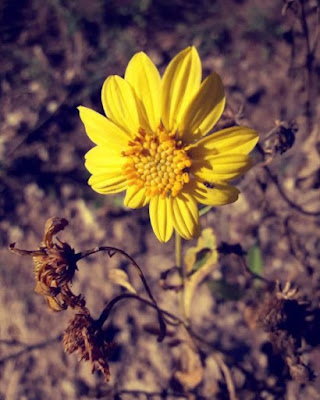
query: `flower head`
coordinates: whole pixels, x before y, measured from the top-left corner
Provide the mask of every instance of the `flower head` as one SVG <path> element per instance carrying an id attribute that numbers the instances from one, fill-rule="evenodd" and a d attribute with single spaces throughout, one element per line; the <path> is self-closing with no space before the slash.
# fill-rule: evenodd
<path id="1" fill-rule="evenodd" d="M 87 310 L 86 308 L 80 313 L 75 315 L 64 333 L 63 340 L 65 351 L 70 354 L 75 352 L 78 353 L 80 360 L 90 361 L 92 365 L 92 374 L 95 370 L 97 366 L 101 371 L 108 382 L 110 375 L 110 371 L 107 359 L 113 347 L 113 345 L 107 342 L 104 337 L 102 330 L 97 326 Z"/>
<path id="2" fill-rule="evenodd" d="M 36 282 L 35 292 L 39 294 L 44 295 L 50 308 L 55 311 L 65 310 L 69 306 L 72 308 L 79 307 L 81 308 L 85 306 L 85 300 L 81 295 L 75 296 L 69 287 L 77 268 L 76 264 L 75 253 L 69 244 L 61 241 L 57 238 L 57 243 L 53 241 L 53 237 L 67 226 L 68 222 L 64 219 L 55 217 L 47 220 L 45 227 L 45 231 L 43 240 L 40 244 L 38 250 L 31 251 L 16 249 L 12 243 L 10 250 L 20 255 L 30 255 L 33 257 L 35 278 Z"/>
<path id="3" fill-rule="evenodd" d="M 208 135 L 222 114 L 225 104 L 224 90 L 220 77 L 214 72 L 201 83 L 201 62 L 195 47 L 188 47 L 175 56 L 168 66 L 162 78 L 155 66 L 145 53 L 141 52 L 133 56 L 127 67 L 124 78 L 115 75 L 107 78 L 102 89 L 102 102 L 107 118 L 90 109 L 80 106 L 79 111 L 89 137 L 97 145 L 86 154 L 86 167 L 92 175 L 88 182 L 96 192 L 108 194 L 126 191 L 124 203 L 129 208 L 139 208 L 149 204 L 150 219 L 154 232 L 160 241 L 169 241 L 174 229 L 185 239 L 190 239 L 198 234 L 199 215 L 197 203 L 214 206 L 231 203 L 237 200 L 239 191 L 228 182 L 238 177 L 249 169 L 252 164 L 248 154 L 254 147 L 258 139 L 257 133 L 249 128 L 237 126 L 219 131 Z"/>

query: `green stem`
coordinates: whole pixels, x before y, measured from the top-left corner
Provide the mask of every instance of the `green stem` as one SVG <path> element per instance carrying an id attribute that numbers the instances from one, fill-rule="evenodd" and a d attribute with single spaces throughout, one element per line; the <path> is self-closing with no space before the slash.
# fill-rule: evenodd
<path id="1" fill-rule="evenodd" d="M 186 272 L 184 264 L 182 261 L 182 239 L 180 235 L 175 230 L 175 254 L 176 266 L 178 267 L 181 279 L 181 281 L 182 285 L 180 293 L 180 304 L 181 314 L 183 319 L 186 324 L 188 324 L 186 312 L 185 307 L 185 300 L 186 278 Z"/>
<path id="2" fill-rule="evenodd" d="M 182 268 L 182 239 L 180 235 L 175 230 L 175 257 L 176 265 L 178 268 Z"/>

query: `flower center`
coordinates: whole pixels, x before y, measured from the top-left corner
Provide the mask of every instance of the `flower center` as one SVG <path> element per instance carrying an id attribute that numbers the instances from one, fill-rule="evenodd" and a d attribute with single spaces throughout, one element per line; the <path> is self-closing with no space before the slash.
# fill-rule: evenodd
<path id="1" fill-rule="evenodd" d="M 129 142 L 129 148 L 121 154 L 127 157 L 127 162 L 123 168 L 124 173 L 128 180 L 129 185 L 137 185 L 142 188 L 145 187 L 147 196 L 153 196 L 160 195 L 164 197 L 168 195 L 177 196 L 182 189 L 185 183 L 189 182 L 189 174 L 188 170 L 191 165 L 191 161 L 182 147 L 182 142 L 174 140 L 174 134 L 165 132 L 163 128 L 159 127 L 156 133 L 147 133 L 141 128 L 136 138 Z"/>

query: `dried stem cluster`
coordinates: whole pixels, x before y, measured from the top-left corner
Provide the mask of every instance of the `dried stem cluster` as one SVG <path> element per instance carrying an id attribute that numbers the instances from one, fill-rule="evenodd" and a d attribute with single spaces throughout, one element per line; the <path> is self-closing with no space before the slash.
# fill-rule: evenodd
<path id="1" fill-rule="evenodd" d="M 80 360 L 90 361 L 93 373 L 96 369 L 101 370 L 107 382 L 111 374 L 107 360 L 114 345 L 107 342 L 103 326 L 106 321 L 113 306 L 124 297 L 119 296 L 109 302 L 98 319 L 94 320 L 88 310 L 84 296 L 74 294 L 70 287 L 75 274 L 78 269 L 77 262 L 90 255 L 102 251 L 106 251 L 110 257 L 117 253 L 124 255 L 137 270 L 151 302 L 146 302 L 157 310 L 160 329 L 158 340 L 160 341 L 165 337 L 166 326 L 161 312 L 157 305 L 141 269 L 135 261 L 122 250 L 111 247 L 99 247 L 76 254 L 73 248 L 68 244 L 58 239 L 54 240 L 55 235 L 64 229 L 68 224 L 66 219 L 54 217 L 46 221 L 44 237 L 37 250 L 32 251 L 16 249 L 14 244 L 9 245 L 10 250 L 19 255 L 28 255 L 33 257 L 35 279 L 36 283 L 35 292 L 45 297 L 50 309 L 54 311 L 63 311 L 69 308 L 73 309 L 76 313 L 64 333 L 63 338 L 64 349 L 68 353 L 78 353 Z M 138 296 L 134 296 L 139 300 L 145 301 Z"/>

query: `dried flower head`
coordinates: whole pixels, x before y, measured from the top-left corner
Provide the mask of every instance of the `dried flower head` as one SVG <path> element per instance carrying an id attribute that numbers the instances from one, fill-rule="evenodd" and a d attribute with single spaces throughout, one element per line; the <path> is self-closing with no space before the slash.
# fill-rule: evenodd
<path id="1" fill-rule="evenodd" d="M 268 338 L 272 348 L 272 352 L 281 355 L 287 367 L 292 378 L 301 383 L 305 383 L 313 379 L 313 373 L 309 366 L 304 364 L 302 355 L 303 353 L 303 342 L 307 339 L 308 335 L 307 331 L 310 324 L 310 318 L 312 315 L 310 308 L 310 304 L 302 297 L 297 288 L 287 281 L 283 286 L 277 281 L 274 286 L 265 292 L 263 300 L 256 309 L 252 310 L 251 317 L 260 329 L 261 328 L 268 334 Z M 255 325 L 251 322 L 252 328 Z"/>
<path id="2" fill-rule="evenodd" d="M 75 315 L 75 316 L 71 321 L 64 334 L 63 341 L 65 351 L 70 354 L 75 352 L 79 354 L 79 361 L 83 360 L 90 361 L 92 365 L 92 373 L 97 369 L 101 370 L 107 382 L 110 376 L 110 371 L 107 359 L 113 347 L 114 346 L 106 341 L 100 326 L 92 318 L 88 310 L 84 308 L 81 313 Z"/>
<path id="3" fill-rule="evenodd" d="M 68 224 L 66 219 L 54 217 L 47 220 L 45 227 L 45 231 L 43 240 L 40 244 L 38 250 L 32 251 L 22 250 L 16 249 L 14 243 L 10 245 L 10 250 L 19 255 L 32 255 L 34 263 L 34 270 L 36 283 L 35 292 L 45 296 L 49 306 L 52 310 L 57 311 L 65 310 L 69 306 L 72 308 L 79 307 L 81 308 L 85 306 L 85 300 L 81 295 L 77 296 L 73 294 L 70 288 L 70 284 L 77 269 L 75 253 L 69 244 L 61 241 L 56 237 L 57 242 L 53 242 L 53 237 L 59 232 L 63 230 Z"/>
<path id="4" fill-rule="evenodd" d="M 295 138 L 298 130 L 297 124 L 293 121 L 288 122 L 284 121 L 276 121 L 276 125 L 271 131 L 266 134 L 265 140 L 263 144 L 263 151 L 266 158 L 266 162 L 269 163 L 276 155 L 281 155 L 287 151 L 293 146 L 295 142 Z"/>

